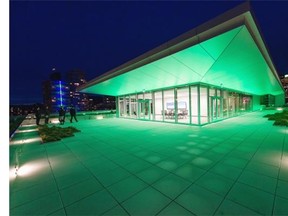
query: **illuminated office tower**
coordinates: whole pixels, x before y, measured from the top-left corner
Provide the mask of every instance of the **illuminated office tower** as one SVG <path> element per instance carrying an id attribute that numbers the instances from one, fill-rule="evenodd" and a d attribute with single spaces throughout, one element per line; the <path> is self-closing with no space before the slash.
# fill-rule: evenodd
<path id="1" fill-rule="evenodd" d="M 69 87 L 66 82 L 62 80 L 61 73 L 57 72 L 55 72 L 50 75 L 50 79 L 43 82 L 42 86 L 43 88 L 43 94 L 44 106 L 48 106 L 50 111 L 53 112 L 57 112 L 59 109 L 61 105 L 65 108 L 70 105 L 69 88 Z"/>
<path id="2" fill-rule="evenodd" d="M 69 88 L 69 95 L 71 104 L 73 104 L 76 108 L 76 109 L 80 111 L 83 110 L 88 110 L 89 108 L 89 99 L 87 94 L 78 92 L 76 90 L 77 87 L 86 83 L 85 77 L 85 73 L 82 71 L 78 69 L 74 69 L 69 71 L 65 74 L 65 79 Z"/>

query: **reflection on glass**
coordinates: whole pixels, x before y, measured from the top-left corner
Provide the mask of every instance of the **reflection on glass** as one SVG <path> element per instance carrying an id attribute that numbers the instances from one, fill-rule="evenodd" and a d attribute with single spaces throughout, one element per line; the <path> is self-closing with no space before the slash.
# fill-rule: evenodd
<path id="1" fill-rule="evenodd" d="M 144 119 L 149 120 L 164 121 L 188 124 L 195 124 L 200 125 L 239 115 L 243 113 L 251 111 L 253 108 L 252 96 L 237 92 L 233 92 L 226 90 L 213 87 L 197 86 L 190 86 L 190 95 L 189 92 L 189 87 L 186 87 L 175 89 L 174 88 L 162 91 L 162 90 L 154 92 L 143 92 L 136 94 L 121 96 L 118 97 L 118 112 L 120 117 Z"/>
<path id="2" fill-rule="evenodd" d="M 200 87 L 200 123 L 203 124 L 207 123 L 208 121 L 208 109 L 207 111 L 208 106 L 207 105 L 208 101 L 207 88 L 205 87 Z"/>
<path id="3" fill-rule="evenodd" d="M 175 112 L 174 95 L 174 89 L 170 90 L 168 90 L 164 91 L 164 110 L 163 108 L 162 113 L 164 116 L 164 121 L 176 122 L 175 121 Z"/>
<path id="4" fill-rule="evenodd" d="M 157 91 L 159 92 L 155 92 L 154 96 L 155 100 L 155 120 L 159 121 L 163 121 L 163 117 L 162 112 L 163 108 L 162 103 L 162 91 Z"/>
<path id="5" fill-rule="evenodd" d="M 192 114 L 191 119 L 191 123 L 194 124 L 198 124 L 198 87 L 196 86 L 192 86 L 191 89 L 191 116 Z"/>
<path id="6" fill-rule="evenodd" d="M 131 95 L 130 98 L 130 106 L 131 110 L 130 117 L 133 118 L 137 118 L 137 111 L 138 113 L 137 106 L 137 102 L 136 95 Z"/>
<path id="7" fill-rule="evenodd" d="M 177 98 L 178 108 L 177 112 L 178 120 L 179 123 L 189 123 L 190 119 L 189 112 L 189 89 L 188 87 L 186 88 L 182 88 L 177 90 Z"/>

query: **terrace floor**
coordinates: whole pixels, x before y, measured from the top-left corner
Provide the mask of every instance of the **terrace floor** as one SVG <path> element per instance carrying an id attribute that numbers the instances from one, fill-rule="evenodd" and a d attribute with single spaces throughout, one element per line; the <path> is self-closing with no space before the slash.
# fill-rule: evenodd
<path id="1" fill-rule="evenodd" d="M 202 127 L 122 119 L 84 120 L 77 123 L 67 123 L 63 126 L 74 126 L 82 131 L 74 136 L 60 141 L 43 144 L 39 141 L 37 131 L 23 132 L 23 130 L 36 128 L 33 126 L 21 126 L 10 143 L 10 160 L 14 161 L 16 152 L 19 166 L 18 175 L 14 175 L 15 170 L 11 161 L 10 190 L 10 215 L 147 215 L 288 215 L 288 131 L 286 127 L 276 127 L 263 116 L 274 111 L 264 111 L 251 113 Z"/>

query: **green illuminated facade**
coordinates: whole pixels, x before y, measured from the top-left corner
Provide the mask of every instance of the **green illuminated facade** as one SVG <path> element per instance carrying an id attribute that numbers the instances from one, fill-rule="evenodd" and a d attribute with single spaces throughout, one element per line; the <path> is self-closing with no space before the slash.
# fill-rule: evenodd
<path id="1" fill-rule="evenodd" d="M 284 91 L 274 66 L 250 10 L 249 4 L 245 3 L 206 23 L 114 69 L 92 80 L 78 89 L 82 92 L 117 96 L 117 115 L 120 117 L 189 124 L 201 125 L 231 117 L 244 113 L 260 109 L 260 97 L 267 94 L 275 96 L 275 105 L 284 105 Z"/>

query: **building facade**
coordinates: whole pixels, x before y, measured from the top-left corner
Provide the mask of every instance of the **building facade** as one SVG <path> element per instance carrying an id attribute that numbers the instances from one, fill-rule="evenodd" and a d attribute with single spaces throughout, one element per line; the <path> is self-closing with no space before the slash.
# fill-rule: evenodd
<path id="1" fill-rule="evenodd" d="M 284 75 L 280 77 L 281 81 L 282 84 L 285 91 L 285 104 L 287 104 L 288 102 L 288 74 Z"/>
<path id="2" fill-rule="evenodd" d="M 43 94 L 44 106 L 48 106 L 50 111 L 53 112 L 57 112 L 61 106 L 66 107 L 70 105 L 69 87 L 66 82 L 59 80 L 50 80 L 43 82 L 42 87 L 43 85 Z"/>
<path id="3" fill-rule="evenodd" d="M 58 111 L 61 106 L 66 107 L 70 105 L 70 94 L 69 87 L 65 81 L 63 81 L 62 77 L 60 72 L 56 72 L 54 68 L 53 69 L 53 73 L 50 74 L 50 79 L 43 82 L 42 85 L 43 97 L 43 101 L 45 108 L 47 105 L 51 113 L 52 112 L 58 112 Z"/>
<path id="4" fill-rule="evenodd" d="M 274 65 L 270 57 L 264 41 L 252 14 L 249 3 L 245 3 L 223 14 L 136 58 L 94 79 L 77 89 L 81 92 L 116 96 L 117 113 L 118 117 L 198 125 L 203 125 L 253 111 L 262 109 L 261 98 L 265 95 L 273 95 L 275 106 L 284 105 L 284 91 Z"/>
<path id="5" fill-rule="evenodd" d="M 154 91 L 144 92 L 117 97 L 117 109 L 119 118 L 120 117 L 169 122 L 189 124 L 201 125 L 221 120 L 227 118 L 236 116 L 253 110 L 253 96 L 244 93 L 226 90 L 211 86 L 196 84 L 191 85 L 180 86 Z M 254 100 L 258 100 L 255 97 Z"/>
<path id="6" fill-rule="evenodd" d="M 74 105 L 78 111 L 79 110 L 83 111 L 85 110 L 89 110 L 89 99 L 87 94 L 76 91 L 76 88 L 86 83 L 85 74 L 84 72 L 78 69 L 73 69 L 75 70 L 71 70 L 66 73 L 65 80 L 69 86 L 70 94 L 69 92 L 70 98 L 70 103 Z"/>
<path id="7" fill-rule="evenodd" d="M 44 106 L 48 106 L 51 112 L 58 112 L 61 105 L 65 108 L 69 107 L 72 103 L 78 111 L 87 110 L 89 109 L 89 99 L 87 94 L 78 92 L 76 90 L 77 87 L 81 85 L 86 83 L 85 76 L 84 72 L 77 70 L 71 70 L 66 73 L 64 79 L 60 72 L 56 72 L 54 68 L 53 68 L 52 72 L 54 72 L 50 74 L 49 80 L 44 81 L 42 84 L 43 94 L 43 98 Z"/>

